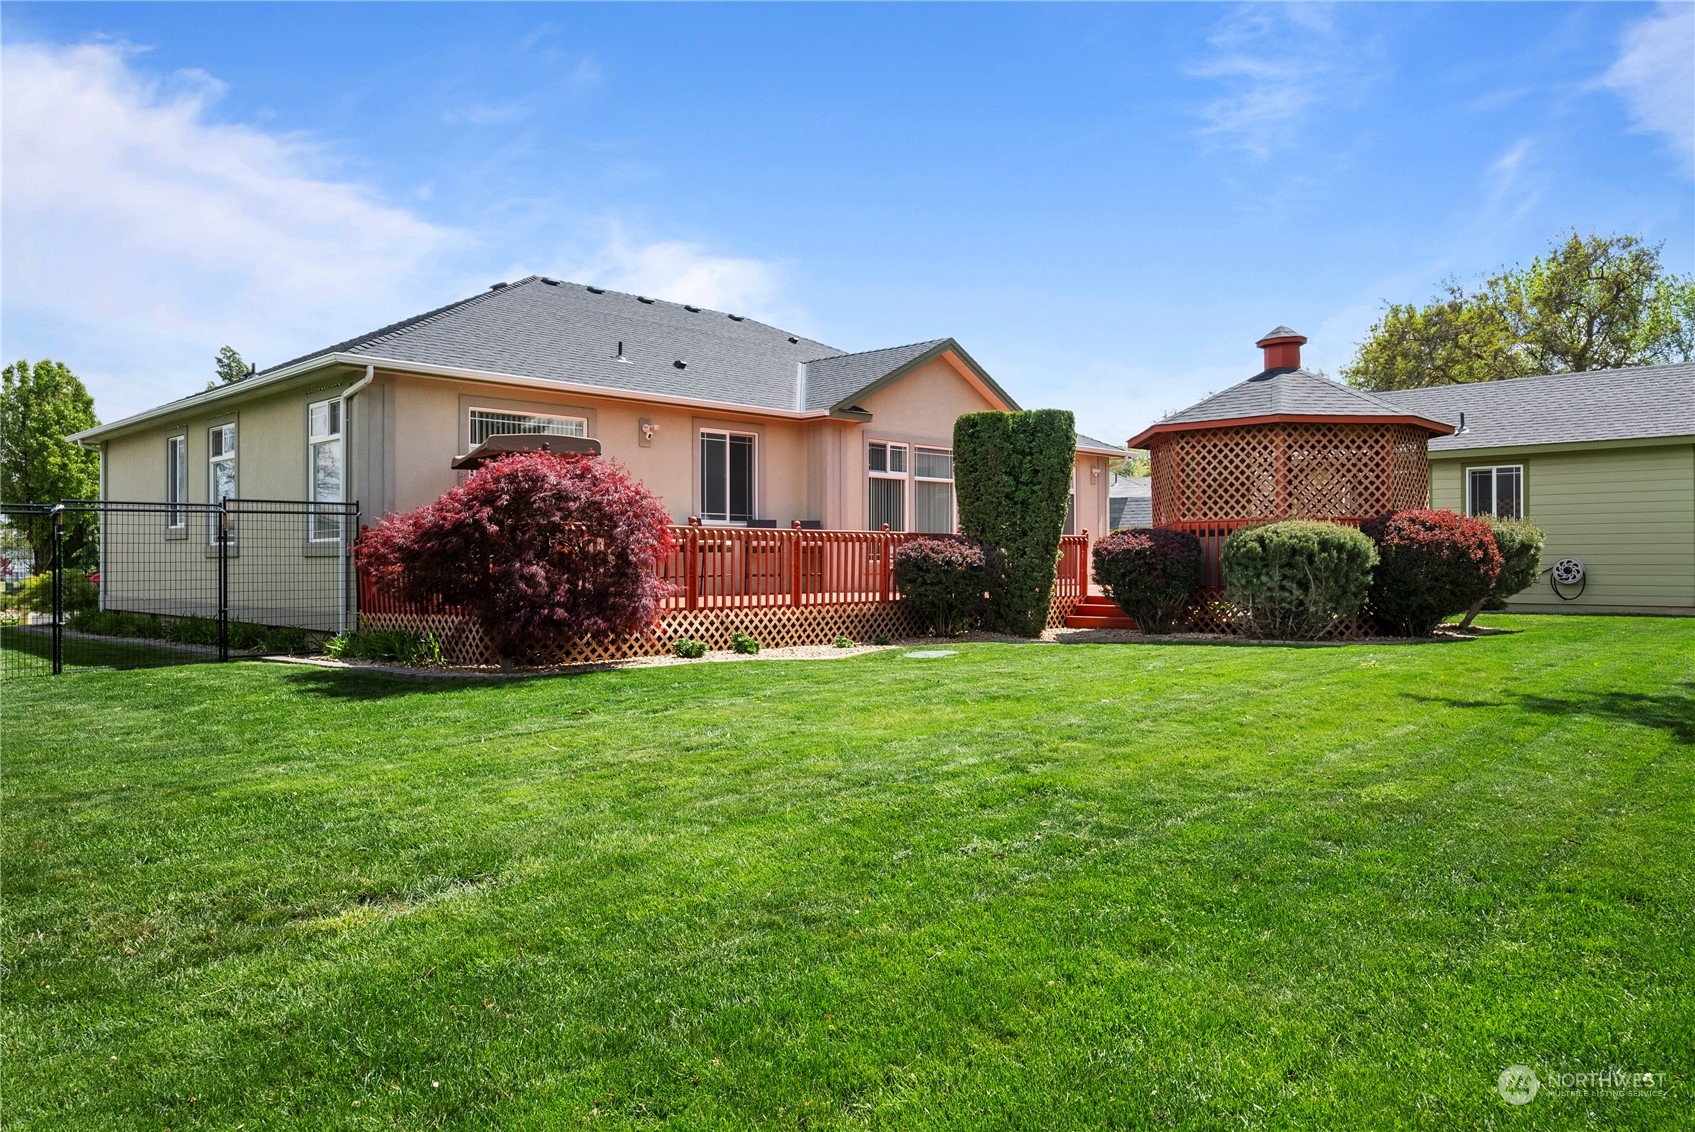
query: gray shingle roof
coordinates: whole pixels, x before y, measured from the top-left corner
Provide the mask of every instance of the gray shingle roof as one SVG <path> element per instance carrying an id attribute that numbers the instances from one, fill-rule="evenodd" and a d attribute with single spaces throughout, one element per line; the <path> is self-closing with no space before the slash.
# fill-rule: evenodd
<path id="1" fill-rule="evenodd" d="M 947 338 L 851 354 L 751 319 L 676 303 L 532 276 L 287 362 L 285 366 L 332 353 L 436 365 L 764 408 L 823 410 L 834 408 L 894 372 L 953 342 Z"/>
<path id="2" fill-rule="evenodd" d="M 1411 412 L 1456 423 L 1464 412 L 1467 434 L 1432 438 L 1431 451 L 1541 444 L 1695 435 L 1695 364 L 1674 364 L 1572 373 L 1383 393 L 1377 397 Z"/>
<path id="3" fill-rule="evenodd" d="M 806 368 L 806 409 L 829 408 L 854 395 L 893 371 L 909 364 L 946 343 L 948 338 L 851 354 L 842 354 L 808 361 Z"/>
<path id="4" fill-rule="evenodd" d="M 1151 478 L 1120 475 L 1115 473 L 1109 486 L 1109 527 L 1114 530 L 1127 527 L 1145 527 L 1151 525 Z"/>
<path id="5" fill-rule="evenodd" d="M 1406 416 L 1417 410 L 1391 404 L 1380 398 L 1333 382 L 1303 369 L 1270 369 L 1207 398 L 1159 422 L 1163 424 L 1206 422 L 1276 415 L 1301 416 Z"/>
<path id="6" fill-rule="evenodd" d="M 1108 450 L 1119 453 L 1125 453 L 1126 449 L 1119 445 L 1097 439 L 1082 433 L 1076 433 L 1078 447 L 1090 447 Z"/>

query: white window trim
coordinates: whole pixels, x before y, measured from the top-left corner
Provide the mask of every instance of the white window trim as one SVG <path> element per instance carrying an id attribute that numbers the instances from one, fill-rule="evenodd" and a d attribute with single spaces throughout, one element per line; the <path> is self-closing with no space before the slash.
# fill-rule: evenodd
<path id="1" fill-rule="evenodd" d="M 174 532 L 185 531 L 186 527 L 188 483 L 187 434 L 183 432 L 166 436 L 166 470 L 165 500 L 167 505 L 166 516 L 166 530 Z M 175 463 L 171 457 L 175 448 Z"/>
<path id="2" fill-rule="evenodd" d="M 697 429 L 694 457 L 701 476 L 697 513 L 703 525 L 714 526 L 736 526 L 742 521 L 729 517 L 730 502 L 728 457 L 729 453 L 728 442 L 730 437 L 745 437 L 752 442 L 753 462 L 750 479 L 750 517 L 756 518 L 760 515 L 759 500 L 759 437 L 757 433 L 724 428 L 701 427 Z M 726 443 L 725 468 L 726 481 L 725 502 L 726 509 L 724 518 L 708 518 L 705 507 L 706 486 L 703 459 L 703 441 L 708 436 L 724 438 Z"/>
<path id="3" fill-rule="evenodd" d="M 958 524 L 957 503 L 954 485 L 956 480 L 952 475 L 945 477 L 922 476 L 918 471 L 918 454 L 920 450 L 932 453 L 941 453 L 947 455 L 951 470 L 953 457 L 952 449 L 934 445 L 913 445 L 910 454 L 910 466 L 912 470 L 911 511 L 913 518 L 912 526 L 916 529 L 917 515 L 917 484 L 922 483 L 945 483 L 949 485 L 949 529 L 946 533 L 955 533 Z"/>
<path id="4" fill-rule="evenodd" d="M 1517 472 L 1518 486 L 1518 513 L 1514 518 L 1522 519 L 1525 512 L 1525 483 L 1524 466 L 1520 464 L 1477 464 L 1465 466 L 1465 514 L 1469 517 L 1477 517 L 1473 499 L 1472 476 L 1473 472 L 1486 471 L 1490 473 L 1491 483 L 1492 501 L 1499 499 L 1498 483 L 1500 471 L 1513 470 Z M 1495 518 L 1496 512 L 1492 506 L 1490 516 Z"/>
<path id="5" fill-rule="evenodd" d="M 230 421 L 207 428 L 207 446 L 208 502 L 215 505 L 221 503 L 224 498 L 238 498 L 240 489 L 238 455 L 240 446 L 238 422 Z M 215 466 L 227 462 L 231 467 L 232 495 L 221 497 L 217 494 Z M 228 452 L 213 456 L 211 438 L 214 433 L 219 433 L 229 428 L 232 439 L 232 446 Z M 218 515 L 214 512 L 208 515 L 208 542 L 214 546 L 218 541 Z"/>
<path id="6" fill-rule="evenodd" d="M 307 492 L 310 503 L 343 504 L 346 500 L 346 457 L 345 438 L 346 404 L 340 396 L 308 404 L 307 410 Z M 340 499 L 317 499 L 316 468 L 315 458 L 318 449 L 329 444 L 335 445 L 343 479 Z M 318 434 L 312 432 L 312 412 L 319 407 L 327 408 L 335 407 L 335 431 Z M 336 533 L 328 536 L 319 536 L 316 512 L 312 512 L 308 520 L 308 541 L 315 543 L 334 543 L 342 541 L 341 527 L 342 519 L 338 516 L 335 526 Z"/>
<path id="7" fill-rule="evenodd" d="M 913 490 L 911 486 L 911 475 L 914 464 L 912 445 L 905 441 L 887 440 L 872 436 L 867 436 L 865 450 L 868 481 L 874 479 L 902 481 L 902 534 L 910 528 L 913 509 Z M 890 450 L 897 449 L 903 450 L 905 471 L 879 471 L 872 468 L 870 457 L 872 447 L 878 445 Z M 870 491 L 868 482 L 866 499 L 867 503 L 866 521 L 869 529 L 872 523 L 870 512 Z"/>
<path id="8" fill-rule="evenodd" d="M 472 405 L 467 407 L 467 437 L 472 448 L 479 442 L 474 439 L 476 414 L 483 413 L 509 417 L 522 417 L 534 420 L 543 420 L 576 423 L 580 428 L 580 432 L 557 433 L 553 432 L 538 432 L 534 435 L 554 435 L 587 437 L 589 425 L 586 417 L 562 413 L 556 414 L 524 409 L 504 409 L 487 406 Z"/>

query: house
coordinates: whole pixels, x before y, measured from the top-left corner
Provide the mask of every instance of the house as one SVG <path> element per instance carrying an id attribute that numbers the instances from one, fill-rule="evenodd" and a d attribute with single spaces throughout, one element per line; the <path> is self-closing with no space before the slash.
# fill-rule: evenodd
<path id="1" fill-rule="evenodd" d="M 1456 423 L 1456 431 L 1429 442 L 1431 505 L 1466 513 L 1530 518 L 1547 532 L 1544 568 L 1566 558 L 1581 564 L 1582 578 L 1557 584 L 1551 573 L 1508 603 L 1516 609 L 1695 614 L 1695 365 L 1681 364 L 1592 371 L 1383 393 L 1378 399 L 1412 412 Z"/>
<path id="2" fill-rule="evenodd" d="M 1150 476 L 1136 476 L 1114 471 L 1109 487 L 1109 530 L 1127 528 L 1144 528 L 1150 526 L 1152 521 L 1152 492 Z"/>
<path id="3" fill-rule="evenodd" d="M 225 497 L 357 501 L 367 521 L 432 502 L 466 474 L 454 468 L 492 436 L 554 436 L 561 447 L 592 439 L 660 496 L 676 522 L 789 527 L 795 521 L 832 530 L 953 531 L 956 527 L 951 447 L 954 420 L 963 413 L 1019 407 L 985 370 L 951 337 L 852 354 L 742 316 L 533 275 L 256 373 L 244 379 L 73 436 L 101 453 L 102 498 L 194 502 Z M 1108 467 L 1121 451 L 1081 435 L 1076 449 L 1070 527 L 1100 532 L 1108 527 Z"/>

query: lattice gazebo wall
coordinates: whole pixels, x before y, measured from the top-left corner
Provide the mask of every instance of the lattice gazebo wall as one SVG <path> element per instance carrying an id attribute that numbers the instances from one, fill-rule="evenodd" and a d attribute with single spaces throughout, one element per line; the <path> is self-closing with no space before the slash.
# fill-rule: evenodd
<path id="1" fill-rule="evenodd" d="M 1276 423 L 1200 429 L 1164 434 L 1150 442 L 1153 525 L 1169 527 L 1192 523 L 1234 522 L 1244 524 L 1288 517 L 1356 521 L 1396 509 L 1425 506 L 1428 498 L 1427 430 L 1407 425 Z"/>
<path id="2" fill-rule="evenodd" d="M 1217 567 L 1219 547 L 1231 531 L 1247 525 L 1287 518 L 1304 518 L 1353 523 L 1396 509 L 1428 505 L 1427 429 L 1405 424 L 1281 422 L 1234 425 L 1221 422 L 1220 426 L 1169 432 L 1149 440 L 1153 526 L 1194 531 L 1202 540 L 1207 559 L 1207 587 L 1222 585 Z"/>

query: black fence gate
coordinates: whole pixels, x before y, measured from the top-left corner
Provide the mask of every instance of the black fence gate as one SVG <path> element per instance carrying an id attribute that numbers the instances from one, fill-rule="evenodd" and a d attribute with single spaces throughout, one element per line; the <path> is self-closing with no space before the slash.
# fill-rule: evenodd
<path id="1" fill-rule="evenodd" d="M 0 675 L 53 674 L 77 668 L 126 668 L 228 659 L 245 655 L 315 652 L 328 637 L 355 626 L 358 592 L 349 548 L 358 531 L 358 504 L 234 499 L 215 504 L 154 502 L 66 501 L 54 504 L 0 504 L 7 544 L 5 609 L 0 612 Z"/>

